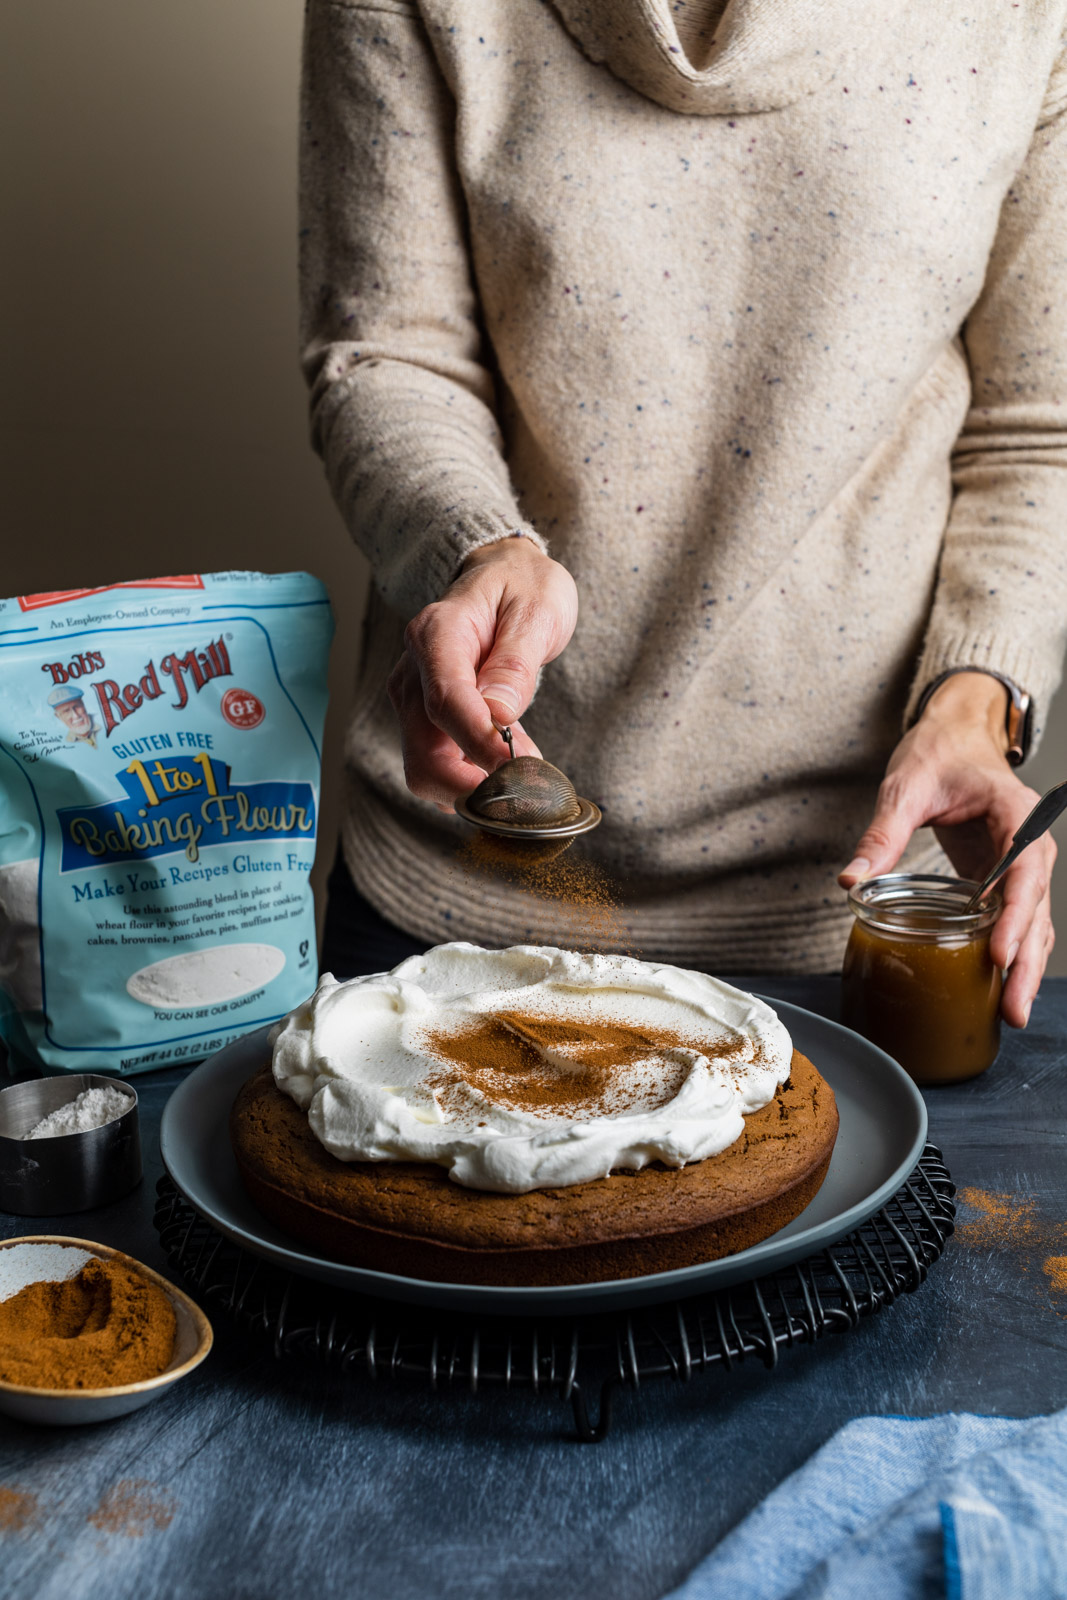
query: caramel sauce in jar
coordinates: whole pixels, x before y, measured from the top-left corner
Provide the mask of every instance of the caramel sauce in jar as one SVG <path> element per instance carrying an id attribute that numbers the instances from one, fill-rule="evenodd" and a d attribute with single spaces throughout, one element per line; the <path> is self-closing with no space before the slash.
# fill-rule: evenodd
<path id="1" fill-rule="evenodd" d="M 999 1004 L 1004 977 L 990 957 L 990 935 L 1002 905 L 999 895 L 990 894 L 976 912 L 963 909 L 977 885 L 968 881 L 938 876 L 900 873 L 871 879 L 854 887 L 848 900 L 855 919 L 845 954 L 842 973 L 842 1021 L 894 1057 L 919 1084 L 959 1082 L 984 1072 L 997 1056 L 1000 1040 Z"/>

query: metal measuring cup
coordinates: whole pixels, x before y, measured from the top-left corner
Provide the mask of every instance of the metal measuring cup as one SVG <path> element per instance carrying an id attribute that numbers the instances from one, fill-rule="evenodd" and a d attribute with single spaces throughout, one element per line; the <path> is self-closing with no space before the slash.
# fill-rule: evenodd
<path id="1" fill-rule="evenodd" d="M 129 1192 L 142 1178 L 137 1092 L 128 1083 L 97 1074 L 76 1074 L 17 1083 L 0 1091 L 0 1208 L 19 1215 L 50 1216 L 78 1212 L 109 1204 Z M 120 1116 L 94 1130 L 26 1141 L 23 1136 L 47 1115 L 74 1100 L 84 1089 L 113 1087 L 128 1097 L 129 1105 Z"/>

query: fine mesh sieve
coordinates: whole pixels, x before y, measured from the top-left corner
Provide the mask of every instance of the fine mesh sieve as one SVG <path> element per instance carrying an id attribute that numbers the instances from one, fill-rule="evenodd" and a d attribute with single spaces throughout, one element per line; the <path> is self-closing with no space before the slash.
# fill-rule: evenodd
<path id="1" fill-rule="evenodd" d="M 514 757 L 510 727 L 501 730 L 512 756 L 486 778 L 470 795 L 456 802 L 456 811 L 467 820 L 483 830 L 516 839 L 569 838 L 596 827 L 601 820 L 601 812 L 595 804 L 578 796 L 571 782 L 560 769 L 542 759 L 528 756 Z"/>

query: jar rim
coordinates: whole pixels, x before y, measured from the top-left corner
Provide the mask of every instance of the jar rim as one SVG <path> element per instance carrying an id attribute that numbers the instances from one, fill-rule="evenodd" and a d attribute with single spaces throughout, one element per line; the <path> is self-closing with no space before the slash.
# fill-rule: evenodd
<path id="1" fill-rule="evenodd" d="M 974 911 L 964 910 L 967 902 L 979 886 L 977 881 L 939 875 L 901 872 L 881 875 L 861 881 L 847 893 L 850 911 L 863 923 L 896 932 L 923 934 L 969 934 L 985 931 L 1000 915 L 1003 900 L 996 890 L 990 891 Z M 936 920 L 936 927 L 916 928 L 913 920 L 916 915 Z"/>

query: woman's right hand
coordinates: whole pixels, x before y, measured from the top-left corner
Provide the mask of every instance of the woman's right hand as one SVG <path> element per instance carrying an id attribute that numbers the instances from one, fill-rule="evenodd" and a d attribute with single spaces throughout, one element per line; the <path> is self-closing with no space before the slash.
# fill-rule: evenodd
<path id="1" fill-rule="evenodd" d="M 572 575 L 525 537 L 508 537 L 474 550 L 446 594 L 416 615 L 405 630 L 405 651 L 386 686 L 400 722 L 406 782 L 413 793 L 450 813 L 455 799 L 469 793 L 507 757 L 507 748 L 493 722 L 512 727 L 516 756 L 541 754 L 517 722 L 534 696 L 542 666 L 560 654 L 572 636 L 577 619 L 577 592 Z"/>

